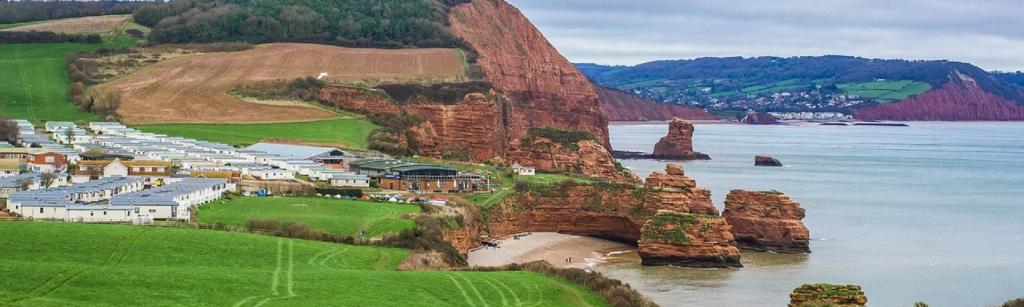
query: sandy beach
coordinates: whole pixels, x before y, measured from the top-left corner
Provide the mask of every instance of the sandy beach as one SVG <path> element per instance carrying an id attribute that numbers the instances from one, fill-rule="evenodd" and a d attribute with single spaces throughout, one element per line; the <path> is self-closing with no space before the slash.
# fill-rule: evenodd
<path id="1" fill-rule="evenodd" d="M 554 233 L 541 232 L 523 236 L 518 239 L 508 238 L 499 241 L 499 248 L 483 248 L 470 252 L 468 260 L 470 266 L 499 266 L 514 263 L 523 263 L 540 260 L 546 261 L 557 267 L 591 268 L 603 262 L 609 253 L 623 252 L 633 250 L 633 246 L 616 242 L 595 238 Z M 567 257 L 572 257 L 571 264 L 566 261 Z"/>

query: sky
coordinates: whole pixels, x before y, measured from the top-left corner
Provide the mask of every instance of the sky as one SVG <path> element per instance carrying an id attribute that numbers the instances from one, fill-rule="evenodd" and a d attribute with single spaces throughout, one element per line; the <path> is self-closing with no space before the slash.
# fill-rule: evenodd
<path id="1" fill-rule="evenodd" d="M 655 60 L 734 56 L 850 55 L 872 58 L 897 58 L 915 60 L 951 60 L 971 63 L 987 70 L 1024 71 L 1024 1 L 1018 0 L 645 0 L 507 0 L 522 11 L 570 61 L 617 65 L 631 65 Z"/>

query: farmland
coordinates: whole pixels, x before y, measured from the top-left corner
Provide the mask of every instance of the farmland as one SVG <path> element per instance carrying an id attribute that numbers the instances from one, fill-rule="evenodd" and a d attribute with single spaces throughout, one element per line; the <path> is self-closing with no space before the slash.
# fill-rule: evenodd
<path id="1" fill-rule="evenodd" d="M 262 236 L 250 234 L 188 229 L 111 225 L 61 224 L 26 222 L 0 222 L 5 261 L 0 272 L 0 305 L 187 305 L 252 306 L 260 304 L 306 306 L 340 305 L 345 306 L 604 306 L 599 297 L 577 286 L 543 275 L 526 272 L 402 272 L 393 271 L 408 252 L 400 249 L 354 246 Z"/>
<path id="2" fill-rule="evenodd" d="M 84 34 L 98 34 L 109 33 L 115 31 L 129 20 L 130 15 L 105 15 L 103 16 L 95 16 L 61 19 L 42 22 L 33 22 L 4 29 L 4 31 L 47 31 L 61 33 Z"/>
<path id="3" fill-rule="evenodd" d="M 328 145 L 351 149 L 366 149 L 368 145 L 367 136 L 376 126 L 364 119 L 354 118 L 340 118 L 319 121 L 286 123 L 256 124 L 161 124 L 136 126 L 143 131 L 192 138 L 235 145 L 248 145 L 267 140 L 283 141 L 308 144 Z"/>
<path id="4" fill-rule="evenodd" d="M 0 114 L 10 117 L 37 120 L 47 120 L 86 121 L 101 119 L 97 115 L 79 110 L 71 103 L 66 91 L 69 81 L 64 57 L 68 52 L 93 51 L 103 48 L 115 48 L 128 47 L 135 44 L 135 40 L 120 30 L 115 33 L 106 36 L 101 44 L 44 43 L 22 44 L 0 44 L 0 67 L 0 101 Z M 6 25 L 0 25 L 1 29 Z"/>
<path id="5" fill-rule="evenodd" d="M 928 91 L 931 88 L 929 84 L 922 82 L 916 82 L 908 80 L 897 80 L 893 81 L 877 81 L 856 83 L 841 84 L 837 86 L 847 95 L 856 95 L 868 98 L 872 98 L 883 103 L 891 102 L 901 100 L 914 95 L 918 95 Z"/>
<path id="6" fill-rule="evenodd" d="M 199 211 L 200 221 L 207 224 L 220 223 L 237 226 L 244 226 L 249 219 L 268 219 L 299 222 L 326 233 L 343 236 L 357 236 L 360 230 L 365 230 L 365 236 L 372 238 L 414 227 L 413 221 L 404 216 L 420 212 L 419 206 L 370 202 L 354 200 L 341 200 L 325 198 L 289 197 L 262 198 L 257 197 L 238 197 L 226 200 L 222 200 L 200 207 Z"/>
<path id="7" fill-rule="evenodd" d="M 246 102 L 227 94 L 231 89 L 243 84 L 317 76 L 325 73 L 331 82 L 360 81 L 432 82 L 463 79 L 463 56 L 455 49 L 405 49 L 395 50 L 347 48 L 310 44 L 280 43 L 262 45 L 250 50 L 234 52 L 199 54 L 174 58 L 147 66 L 129 75 L 93 88 L 97 93 L 111 93 L 121 98 L 118 112 L 126 123 L 134 124 L 151 123 L 273 123 L 330 119 L 334 116 L 331 112 L 313 107 L 272 105 Z"/>

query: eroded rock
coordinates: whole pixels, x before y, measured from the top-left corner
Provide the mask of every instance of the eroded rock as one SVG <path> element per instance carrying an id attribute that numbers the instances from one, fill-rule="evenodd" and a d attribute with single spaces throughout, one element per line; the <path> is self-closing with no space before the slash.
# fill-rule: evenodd
<path id="1" fill-rule="evenodd" d="M 866 296 L 859 285 L 838 285 L 821 283 L 819 284 L 806 284 L 794 289 L 790 296 L 791 300 L 788 306 L 790 307 L 827 306 L 846 307 L 859 306 L 865 306 L 867 302 Z"/>
<path id="2" fill-rule="evenodd" d="M 675 118 L 670 122 L 667 135 L 659 140 L 656 144 L 653 151 L 652 156 L 659 159 L 692 160 L 706 160 L 711 158 L 708 155 L 694 151 L 692 143 L 694 128 L 693 124 L 688 121 L 679 118 Z"/>
<path id="3" fill-rule="evenodd" d="M 740 190 L 732 190 L 727 196 L 725 203 L 725 209 L 722 215 L 732 227 L 732 233 L 739 248 L 760 251 L 770 251 L 784 253 L 809 253 L 809 232 L 802 220 L 805 216 L 805 210 L 797 203 L 784 194 L 772 191 L 768 192 L 756 192 Z"/>
<path id="4" fill-rule="evenodd" d="M 672 265 L 690 267 L 714 268 L 733 267 L 743 267 L 740 263 L 740 253 L 736 246 L 728 224 L 722 217 L 710 215 L 702 215 L 662 210 L 644 224 L 641 231 L 641 238 L 638 242 L 638 249 L 643 265 Z"/>

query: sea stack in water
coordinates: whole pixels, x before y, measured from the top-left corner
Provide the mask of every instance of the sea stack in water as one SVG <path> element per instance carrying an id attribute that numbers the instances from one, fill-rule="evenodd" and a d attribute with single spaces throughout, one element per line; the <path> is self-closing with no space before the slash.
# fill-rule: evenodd
<path id="1" fill-rule="evenodd" d="M 735 245 L 730 227 L 723 218 L 718 216 L 683 213 L 665 210 L 659 210 L 656 215 L 646 222 L 641 229 L 641 238 L 638 242 L 638 252 L 642 260 L 642 265 L 674 265 L 688 267 L 713 268 L 741 267 L 739 250 Z"/>
<path id="2" fill-rule="evenodd" d="M 710 195 L 710 191 L 706 189 L 697 187 L 695 180 L 685 176 L 684 170 L 682 165 L 674 163 L 670 163 L 666 165 L 665 172 L 656 171 L 651 173 L 645 181 L 645 186 L 662 190 L 657 193 L 661 200 L 658 204 L 657 209 L 663 209 L 688 213 L 712 215 L 720 215 L 717 209 L 713 204 Z"/>
<path id="3" fill-rule="evenodd" d="M 668 134 L 656 143 L 652 156 L 659 159 L 690 160 L 707 160 L 711 158 L 708 155 L 694 151 L 692 143 L 694 128 L 693 124 L 685 120 L 678 118 L 673 118 L 669 125 L 669 129 Z"/>
<path id="4" fill-rule="evenodd" d="M 778 159 L 768 156 L 763 156 L 759 155 L 754 157 L 755 166 L 761 166 L 780 167 L 784 165 Z"/>
<path id="5" fill-rule="evenodd" d="M 809 253 L 809 231 L 801 221 L 805 216 L 805 210 L 797 203 L 782 193 L 773 191 L 767 192 L 756 192 L 740 190 L 732 190 L 727 196 L 725 203 L 725 209 L 722 215 L 729 224 L 737 245 L 741 248 L 759 251 L 768 251 L 784 253 Z"/>
<path id="6" fill-rule="evenodd" d="M 859 285 L 841 285 L 823 284 L 806 284 L 794 289 L 790 296 L 791 300 L 788 306 L 791 307 L 816 306 L 865 306 L 867 302 L 867 298 Z"/>

